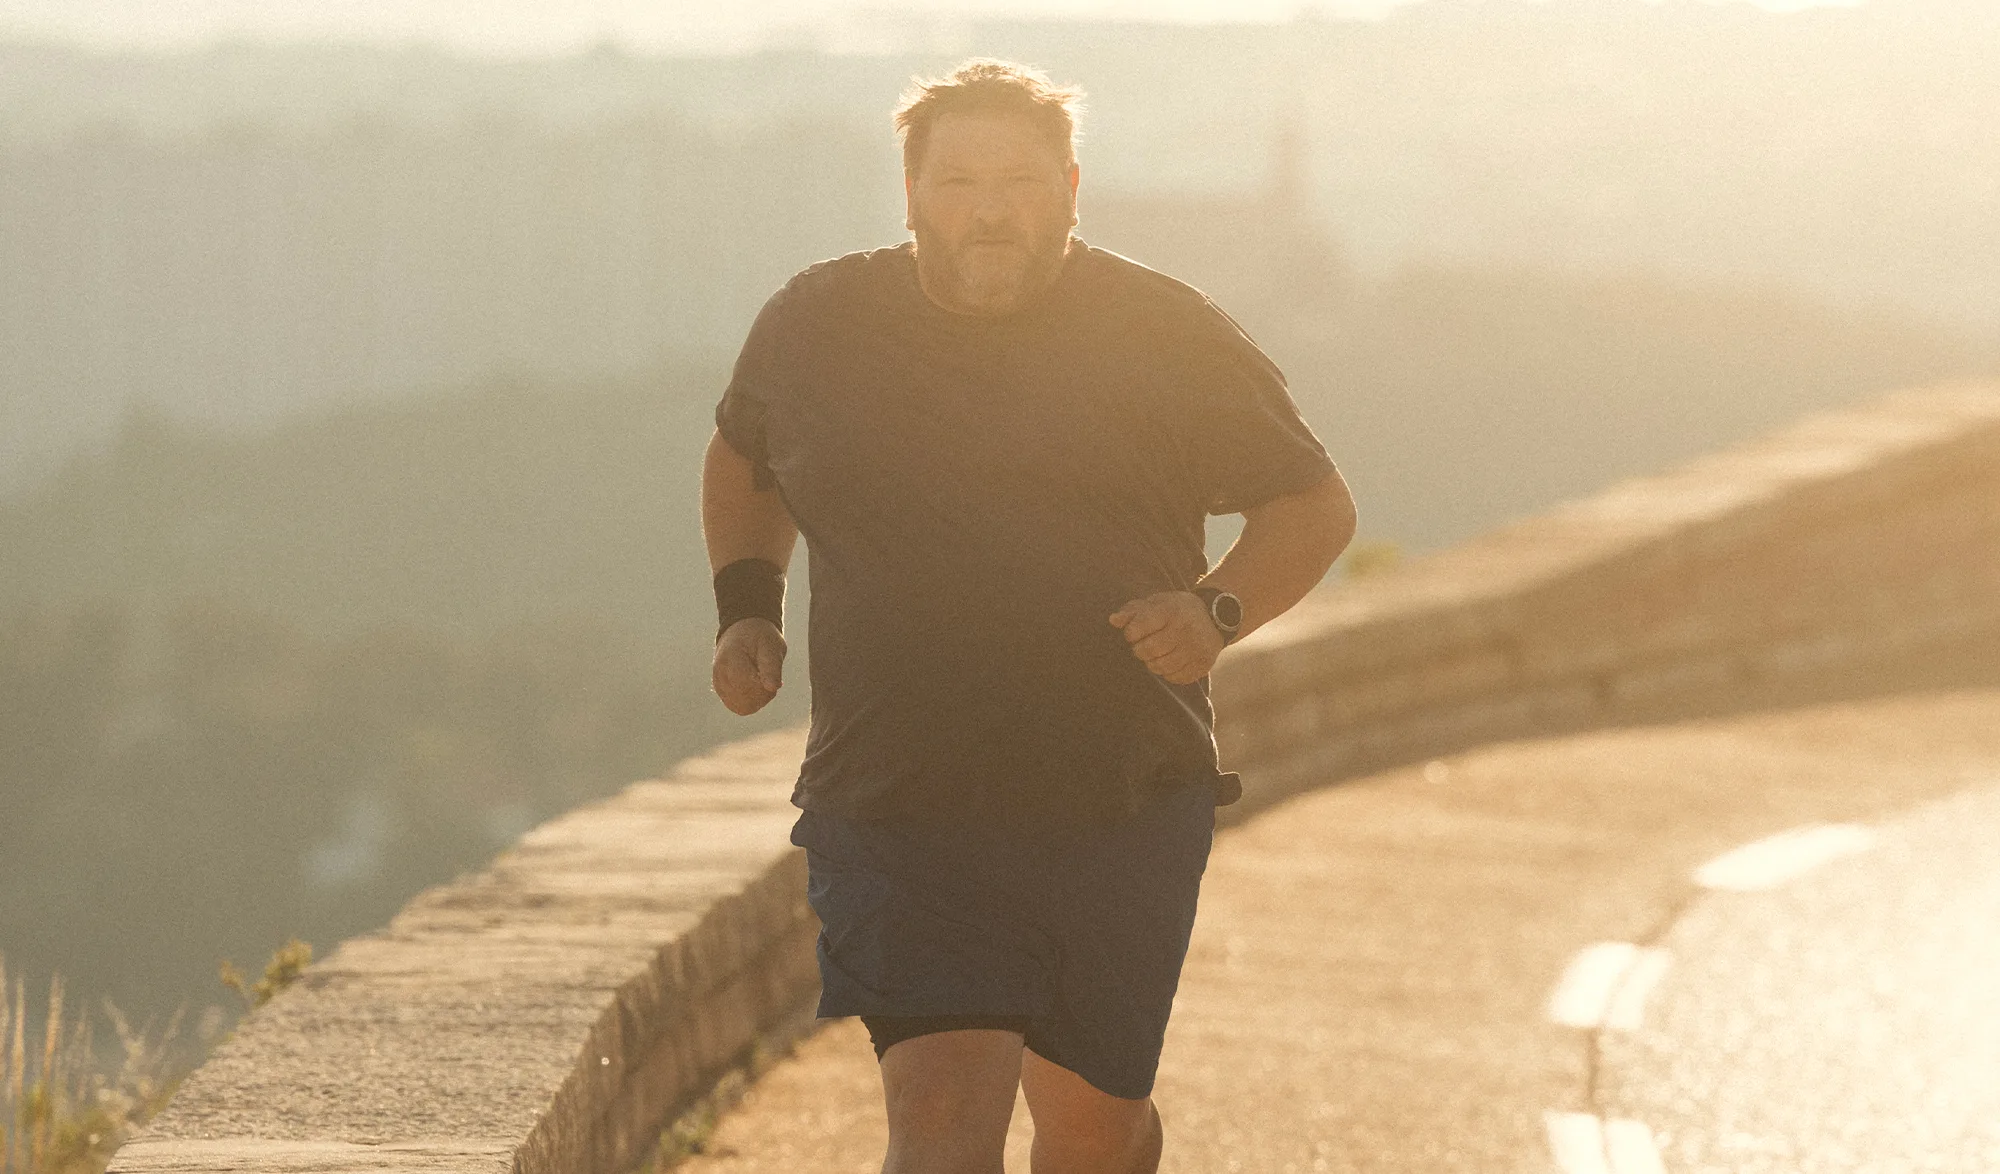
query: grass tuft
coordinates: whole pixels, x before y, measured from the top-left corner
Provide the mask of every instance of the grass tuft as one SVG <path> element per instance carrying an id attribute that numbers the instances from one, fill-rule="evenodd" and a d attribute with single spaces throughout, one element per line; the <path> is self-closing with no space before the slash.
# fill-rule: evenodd
<path id="1" fill-rule="evenodd" d="M 60 976 L 50 979 L 46 1013 L 36 1039 L 28 1026 L 26 983 L 18 978 L 9 987 L 4 957 L 0 957 L 0 1174 L 102 1174 L 116 1150 L 139 1127 L 165 1107 L 187 1069 L 187 1044 L 192 1042 L 198 1055 L 214 1044 L 221 1033 L 219 1007 L 204 1016 L 196 1040 L 183 1039 L 183 1012 L 177 1011 L 160 1030 L 134 1027 L 108 999 L 101 1013 L 118 1042 L 121 1059 L 108 1067 L 99 1055 L 92 1019 L 70 1012 Z M 297 980 L 312 960 L 311 945 L 293 938 L 272 956 L 259 980 L 252 984 L 228 961 L 221 962 L 221 980 L 244 1000 L 247 1015 Z"/>
<path id="2" fill-rule="evenodd" d="M 274 996 L 297 980 L 312 960 L 312 946 L 294 937 L 278 949 L 267 963 L 260 979 L 252 985 L 231 961 L 226 959 L 219 963 L 219 980 L 242 999 L 247 1011 L 254 1011 L 269 1002 Z"/>
<path id="3" fill-rule="evenodd" d="M 1401 548 L 1393 542 L 1374 541 L 1358 543 L 1344 554 L 1344 566 L 1347 577 L 1354 579 L 1370 577 L 1395 568 L 1403 561 Z"/>
<path id="4" fill-rule="evenodd" d="M 0 958 L 0 1174 L 98 1174 L 132 1130 L 163 1108 L 179 1079 L 167 1051 L 181 1030 L 178 1012 L 160 1032 L 133 1028 L 115 1006 L 106 1001 L 102 1012 L 121 1048 L 122 1059 L 113 1071 L 99 1063 L 91 1018 L 70 1012 L 60 978 L 51 978 L 39 1040 L 30 1037 L 26 983 L 18 978 L 9 987 L 4 958 Z"/>

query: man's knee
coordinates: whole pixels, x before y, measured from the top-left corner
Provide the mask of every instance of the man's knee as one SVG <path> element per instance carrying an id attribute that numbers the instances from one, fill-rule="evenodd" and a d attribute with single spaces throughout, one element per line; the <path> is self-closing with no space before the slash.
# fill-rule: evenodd
<path id="1" fill-rule="evenodd" d="M 1047 1114 L 1037 1118 L 1032 1155 L 1032 1174 L 1155 1174 L 1163 1150 L 1163 1130 L 1157 1109 L 1149 1099 L 1129 1111 L 1116 1111 L 1088 1117 L 1073 1115 L 1052 1119 Z"/>
<path id="2" fill-rule="evenodd" d="M 1150 1097 L 1133 1099 L 1113 1096 L 1098 1089 L 1073 1072 L 1028 1051 L 1023 1059 L 1023 1084 L 1036 1127 L 1033 1155 L 1033 1174 L 1150 1174 L 1157 1169 L 1164 1143 L 1159 1113 Z"/>
<path id="3" fill-rule="evenodd" d="M 964 1030 L 918 1036 L 892 1045 L 882 1055 L 882 1074 L 890 1137 L 889 1156 L 884 1168 L 888 1174 L 1001 1174 L 1006 1132 L 1012 1115 L 1020 1071 L 1021 1035 L 999 1030 Z"/>
<path id="4" fill-rule="evenodd" d="M 908 1073 L 900 1080 L 888 1080 L 885 1070 L 885 1108 L 892 1137 L 906 1135 L 914 1138 L 956 1136 L 976 1133 L 981 1122 L 994 1117 L 999 1091 L 969 1086 L 964 1082 L 950 1079 L 941 1074 L 917 1075 Z M 890 1056 L 905 1045 L 900 1044 L 890 1050 Z"/>

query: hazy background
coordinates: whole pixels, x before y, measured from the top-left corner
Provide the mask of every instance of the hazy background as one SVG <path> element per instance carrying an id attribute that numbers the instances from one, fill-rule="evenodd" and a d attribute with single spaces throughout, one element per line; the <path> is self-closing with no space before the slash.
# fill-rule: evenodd
<path id="1" fill-rule="evenodd" d="M 1374 6 L 971 4 L 864 10 L 805 4 L 281 3 L 0 0 L 0 954 L 141 1011 L 216 999 L 215 959 L 257 962 L 293 933 L 322 946 L 381 923 L 418 888 L 477 865 L 531 824 L 720 740 L 804 717 L 804 582 L 794 584 L 787 692 L 757 719 L 734 719 L 706 691 L 714 618 L 697 517 L 698 462 L 735 346 L 768 292 L 811 260 L 904 237 L 890 108 L 907 79 L 976 52 L 1023 58 L 1087 88 L 1080 234 L 1207 288 L 1268 348 L 1357 492 L 1364 538 L 1417 552 L 1862 395 L 2000 365 L 2000 10 L 1985 0 L 1890 0 L 1782 14 L 1746 3 L 1466 0 Z"/>

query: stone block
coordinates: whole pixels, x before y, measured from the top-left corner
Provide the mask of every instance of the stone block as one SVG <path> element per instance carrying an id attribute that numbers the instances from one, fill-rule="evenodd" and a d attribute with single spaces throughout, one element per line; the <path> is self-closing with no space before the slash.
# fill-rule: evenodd
<path id="1" fill-rule="evenodd" d="M 1683 706 L 1692 701 L 1739 693 L 1753 678 L 1741 651 L 1725 649 L 1719 652 L 1677 660 L 1638 662 L 1613 673 L 1606 682 L 1605 694 L 1613 716 L 1642 716 Z"/>
<path id="2" fill-rule="evenodd" d="M 503 1140 L 462 1139 L 385 1143 L 275 1140 L 254 1138 L 182 1139 L 140 1136 L 121 1148 L 110 1167 L 118 1174 L 212 1174 L 219 1171 L 267 1171 L 273 1174 L 508 1174 L 513 1148 Z"/>

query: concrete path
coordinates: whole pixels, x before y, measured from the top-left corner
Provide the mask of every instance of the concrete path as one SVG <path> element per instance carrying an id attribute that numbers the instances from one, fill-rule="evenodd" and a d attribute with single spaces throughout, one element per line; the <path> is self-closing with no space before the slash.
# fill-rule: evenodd
<path id="1" fill-rule="evenodd" d="M 1647 1174 L 1660 1170 L 1981 1171 L 1999 1168 L 1989 1134 L 1955 1124 L 1993 1110 L 1992 1070 L 1965 1049 L 1993 1036 L 1951 1031 L 1952 1015 L 1993 1015 L 1995 892 L 1994 844 L 2000 840 L 2000 690 L 1917 696 L 1497 746 L 1305 795 L 1224 833 L 1217 842 L 1156 1092 L 1169 1131 L 1164 1172 L 1288 1174 L 1320 1171 Z M 874 1060 L 859 1025 L 845 1020 L 823 1029 L 758 1083 L 685 1170 L 695 1174 L 878 1170 L 884 1134 Z M 1702 871 L 1731 850 L 1815 824 L 1841 826 L 1780 841 L 1778 852 Z M 1008 1170 L 1025 1174 L 1030 1122 L 1017 1111 Z M 1942 1104 L 1939 1131 L 1911 1126 L 1912 1115 Z M 1894 1078 L 1874 1081 L 1841 1065 L 1845 1056 Z M 1865 946 L 1867 964 L 1840 961 Z M 1760 1166 L 1744 1153 L 1783 1156 Z"/>

